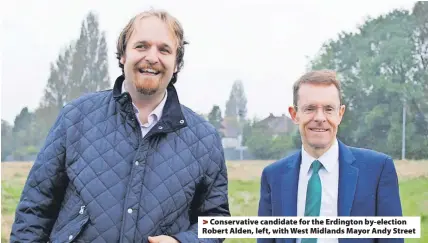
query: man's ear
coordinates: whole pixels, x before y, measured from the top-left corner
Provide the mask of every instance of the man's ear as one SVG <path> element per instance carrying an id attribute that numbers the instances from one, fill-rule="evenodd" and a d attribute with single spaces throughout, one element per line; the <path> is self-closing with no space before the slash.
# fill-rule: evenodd
<path id="1" fill-rule="evenodd" d="M 293 107 L 295 106 L 290 106 L 288 109 L 290 116 L 293 122 L 297 125 L 299 122 L 299 120 L 297 114 L 297 108 Z"/>
<path id="2" fill-rule="evenodd" d="M 339 109 L 339 124 L 340 124 L 344 115 L 346 108 L 346 106 L 345 105 L 341 105 Z"/>

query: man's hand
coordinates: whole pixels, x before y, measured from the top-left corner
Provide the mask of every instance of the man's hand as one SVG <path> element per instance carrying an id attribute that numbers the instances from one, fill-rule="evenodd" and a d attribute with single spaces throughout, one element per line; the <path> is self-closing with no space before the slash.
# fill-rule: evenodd
<path id="1" fill-rule="evenodd" d="M 163 235 L 159 235 L 161 236 L 155 236 L 153 237 L 149 236 L 148 239 L 150 243 L 180 243 L 177 240 L 169 236 Z"/>

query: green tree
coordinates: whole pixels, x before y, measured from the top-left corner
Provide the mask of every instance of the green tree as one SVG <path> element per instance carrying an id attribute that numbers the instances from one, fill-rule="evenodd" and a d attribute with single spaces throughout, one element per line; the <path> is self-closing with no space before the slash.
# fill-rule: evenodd
<path id="1" fill-rule="evenodd" d="M 28 127 L 28 123 L 29 125 L 31 123 L 33 118 L 33 114 L 29 111 L 28 107 L 23 107 L 25 108 L 22 108 L 19 114 L 15 117 L 14 121 L 14 125 L 12 131 L 15 134 L 21 131 L 25 131 Z"/>
<path id="2" fill-rule="evenodd" d="M 417 82 L 418 88 L 422 91 L 418 94 L 425 94 L 425 99 L 419 99 L 422 101 L 419 103 L 416 102 L 416 99 L 412 99 L 412 104 L 416 110 L 417 114 L 416 113 L 415 125 L 417 133 L 426 134 L 426 138 L 428 141 L 428 100 L 426 97 L 428 93 L 428 23 L 428 2 L 424 1 L 418 1 L 414 6 L 412 15 L 413 14 L 416 24 L 414 35 L 414 40 L 416 48 L 413 54 L 415 58 L 416 66 L 416 71 L 414 81 Z"/>
<path id="3" fill-rule="evenodd" d="M 70 46 L 60 54 L 57 59 L 55 64 L 51 64 L 50 69 L 50 75 L 46 86 L 44 91 L 44 95 L 41 106 L 46 106 L 55 107 L 59 111 L 65 104 L 65 103 L 71 99 L 70 94 L 70 77 L 72 56 L 74 51 L 73 46 Z"/>
<path id="4" fill-rule="evenodd" d="M 90 12 L 87 16 L 85 20 L 82 21 L 80 35 L 76 41 L 72 41 L 59 55 L 55 63 L 51 63 L 49 78 L 40 105 L 35 112 L 36 128 L 38 140 L 38 145 L 42 144 L 45 136 L 55 120 L 60 110 L 65 104 L 78 97 L 86 93 L 93 92 L 109 88 L 110 84 L 110 80 L 108 70 L 108 52 L 104 32 L 100 32 L 98 20 L 95 14 Z"/>
<path id="5" fill-rule="evenodd" d="M 421 72 L 417 68 L 418 49 L 415 41 L 416 25 L 415 16 L 404 10 L 395 10 L 387 14 L 373 19 L 368 19 L 359 29 L 357 33 L 340 33 L 338 40 L 330 41 L 324 45 L 321 53 L 312 63 L 311 69 L 327 68 L 337 70 L 342 83 L 344 102 L 347 108 L 338 136 L 342 141 L 351 145 L 369 148 L 390 154 L 395 157 L 399 157 L 401 152 L 401 133 L 403 104 L 407 107 L 406 141 L 407 158 L 428 158 L 428 153 L 422 145 L 428 146 L 427 133 L 423 131 L 424 125 L 417 127 L 418 119 L 423 123 L 422 113 L 416 104 L 426 104 L 428 98 L 422 87 L 426 87 L 428 80 L 421 77 Z"/>
<path id="6" fill-rule="evenodd" d="M 28 151 L 28 147 L 33 147 L 34 144 L 37 143 L 37 139 L 35 135 L 37 131 L 37 127 L 36 126 L 34 117 L 34 113 L 29 111 L 28 107 L 24 107 L 19 114 L 15 117 L 14 124 L 12 131 L 11 138 L 8 140 L 11 141 L 12 146 L 11 150 L 13 155 L 19 154 L 21 158 L 26 155 L 24 151 Z"/>
<path id="7" fill-rule="evenodd" d="M 258 159 L 279 159 L 283 157 L 290 151 L 294 149 L 293 141 L 291 136 L 287 134 L 272 134 L 267 130 L 269 129 L 256 121 L 249 126 L 246 130 L 245 136 L 245 144 L 248 148 L 251 154 L 255 156 Z"/>
<path id="8" fill-rule="evenodd" d="M 107 89 L 110 85 L 110 79 L 108 71 L 108 51 L 104 32 L 100 32 L 99 27 L 98 18 L 94 13 L 90 12 L 81 24 L 81 29 L 80 36 L 75 45 L 75 49 L 72 56 L 72 67 L 70 73 L 70 98 L 73 99 L 78 97 L 86 93 Z"/>
<path id="9" fill-rule="evenodd" d="M 74 45 L 70 45 L 60 53 L 55 63 L 51 63 L 50 68 L 50 74 L 44 91 L 44 95 L 41 100 L 39 107 L 35 110 L 35 119 L 38 132 L 39 131 L 38 135 L 40 143 L 41 144 L 49 129 L 55 120 L 59 112 L 65 104 L 72 99 L 71 94 L 73 85 L 70 78 L 70 74 L 72 69 L 72 58 L 74 50 Z"/>
<path id="10" fill-rule="evenodd" d="M 4 120 L 1 120 L 1 140 L 2 138 L 1 147 L 1 160 L 4 161 L 8 155 L 9 156 L 14 150 L 14 141 L 12 131 L 13 128 L 11 124 Z"/>
<path id="11" fill-rule="evenodd" d="M 212 109 L 208 115 L 208 120 L 219 132 L 222 138 L 223 136 L 223 135 L 220 131 L 222 127 L 222 122 L 223 120 L 221 110 L 219 106 L 218 105 L 214 105 Z"/>
<path id="12" fill-rule="evenodd" d="M 43 143 L 49 130 L 57 116 L 60 110 L 65 104 L 82 95 L 89 92 L 93 92 L 109 88 L 110 84 L 110 80 L 108 72 L 108 51 L 105 37 L 105 33 L 100 31 L 97 16 L 90 12 L 82 23 L 80 37 L 75 41 L 73 41 L 62 50 L 58 56 L 57 60 L 51 64 L 49 77 L 41 100 L 39 106 L 34 112 L 30 112 L 28 108 L 24 108 L 16 118 L 12 131 L 13 137 L 13 148 L 10 149 L 15 156 L 22 157 L 34 154 L 40 147 Z"/>

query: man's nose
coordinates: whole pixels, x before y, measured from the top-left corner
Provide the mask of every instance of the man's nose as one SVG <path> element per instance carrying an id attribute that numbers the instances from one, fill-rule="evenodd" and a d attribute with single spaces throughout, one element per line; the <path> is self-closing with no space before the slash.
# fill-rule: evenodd
<path id="1" fill-rule="evenodd" d="M 153 48 L 151 48 L 146 52 L 146 56 L 145 59 L 149 64 L 153 65 L 159 62 L 158 53 L 156 49 L 156 48 L 151 47 Z"/>
<path id="2" fill-rule="evenodd" d="M 317 107 L 316 112 L 315 110 L 314 120 L 320 122 L 326 121 L 326 117 L 323 107 Z"/>

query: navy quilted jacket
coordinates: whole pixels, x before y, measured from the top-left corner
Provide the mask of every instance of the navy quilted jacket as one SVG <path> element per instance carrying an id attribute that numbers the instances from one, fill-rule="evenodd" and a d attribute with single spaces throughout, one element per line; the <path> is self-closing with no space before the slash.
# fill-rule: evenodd
<path id="1" fill-rule="evenodd" d="M 205 215 L 214 216 L 229 216 L 227 171 L 221 141 L 214 127 L 188 108 L 180 104 L 174 85 L 168 86 L 168 96 L 161 120 L 143 139 L 137 118 L 134 113 L 129 93 L 120 93 L 123 80 L 121 75 L 116 81 L 113 89 L 83 96 L 66 105 L 61 111 L 31 169 L 16 211 L 16 215 L 11 234 L 11 242 L 119 242 L 123 243 L 140 242 L 148 242 L 148 236 L 167 235 L 174 237 L 181 242 L 222 242 L 222 239 L 197 239 L 197 217 Z"/>

